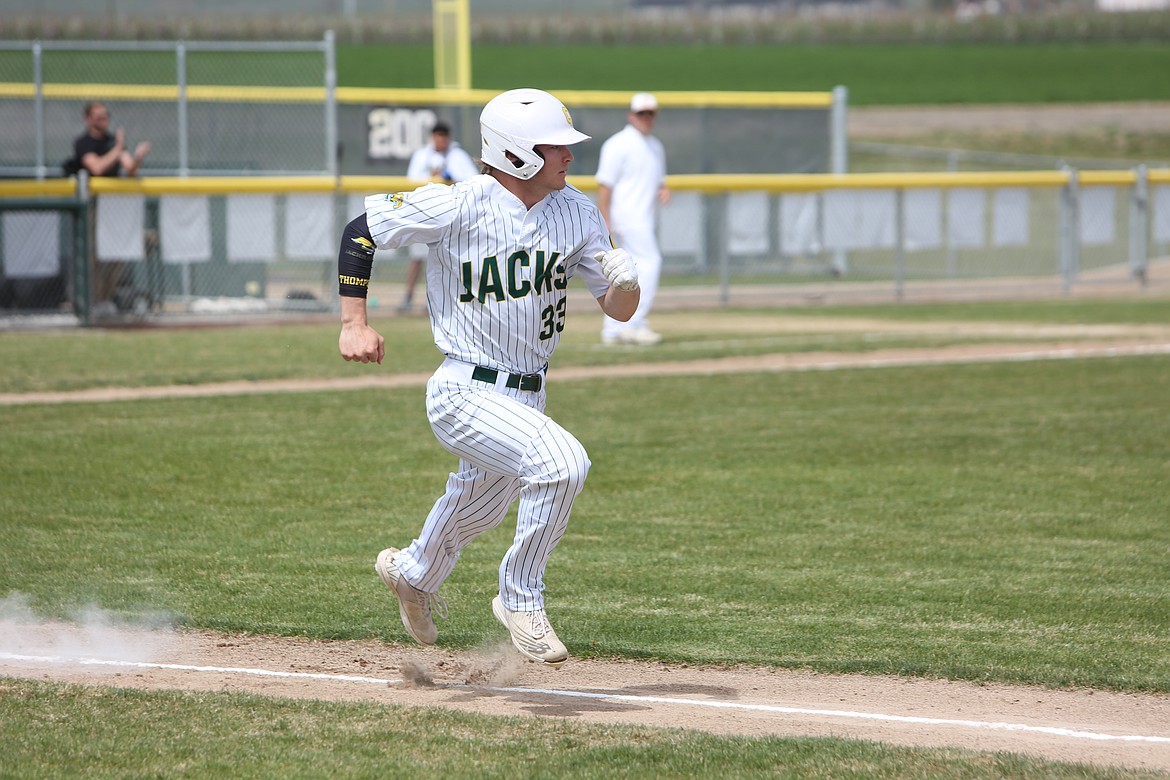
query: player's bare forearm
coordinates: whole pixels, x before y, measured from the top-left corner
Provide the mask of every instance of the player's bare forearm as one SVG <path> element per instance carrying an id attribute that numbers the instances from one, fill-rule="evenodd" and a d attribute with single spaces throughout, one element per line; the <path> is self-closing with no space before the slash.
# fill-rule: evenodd
<path id="1" fill-rule="evenodd" d="M 624 322 L 629 321 L 637 309 L 640 299 L 640 287 L 627 291 L 611 285 L 605 295 L 597 299 L 603 312 L 613 319 Z"/>
<path id="2" fill-rule="evenodd" d="M 372 362 L 382 363 L 384 356 L 384 338 L 375 330 L 369 326 L 366 299 L 356 297 L 340 296 L 342 327 L 339 339 L 339 349 L 343 358 L 348 361 L 367 363 Z"/>

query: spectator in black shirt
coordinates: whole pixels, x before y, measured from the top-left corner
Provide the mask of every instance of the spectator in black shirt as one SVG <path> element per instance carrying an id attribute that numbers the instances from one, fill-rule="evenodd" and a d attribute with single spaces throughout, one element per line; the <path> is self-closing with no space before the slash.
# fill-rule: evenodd
<path id="1" fill-rule="evenodd" d="M 73 176 L 83 169 L 95 177 L 136 176 L 143 160 L 151 150 L 151 144 L 147 141 L 140 142 L 131 154 L 126 148 L 124 128 L 118 127 L 112 135 L 109 131 L 110 113 L 105 104 L 92 100 L 84 106 L 86 131 L 75 139 L 72 157 L 65 161 L 63 168 L 66 176 Z M 133 280 L 126 262 L 109 259 L 98 262 L 94 250 L 96 246 L 95 225 L 97 204 L 95 199 L 91 204 L 87 230 L 89 231 L 91 295 L 94 316 L 102 316 L 127 307 L 127 301 L 133 297 Z M 144 237 L 148 250 L 152 241 L 156 241 L 156 233 L 150 229 Z"/>
<path id="2" fill-rule="evenodd" d="M 110 117 L 108 108 L 102 102 L 93 101 L 86 103 L 84 111 L 86 131 L 75 139 L 73 156 L 65 163 L 65 174 L 73 175 L 85 168 L 91 176 L 118 176 L 122 171 L 128 176 L 135 176 L 143 160 L 151 150 L 150 141 L 139 142 L 132 154 L 126 149 L 124 128 L 118 127 L 111 136 L 109 129 Z"/>

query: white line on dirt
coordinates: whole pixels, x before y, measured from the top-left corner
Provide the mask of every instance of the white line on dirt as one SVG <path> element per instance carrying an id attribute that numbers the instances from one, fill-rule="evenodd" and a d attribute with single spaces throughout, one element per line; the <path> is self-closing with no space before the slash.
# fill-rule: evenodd
<path id="1" fill-rule="evenodd" d="M 101 666 L 147 669 L 160 669 L 286 678 L 332 680 L 348 682 L 375 683 L 385 685 L 402 683 L 402 680 L 335 674 L 292 672 L 282 672 L 262 669 L 238 667 L 223 667 L 137 662 L 88 658 L 76 658 L 61 656 L 40 656 L 0 653 L 0 661 L 6 660 L 64 665 Z"/>
<path id="2" fill-rule="evenodd" d="M 1053 736 L 1086 740 L 1170 744 L 1170 736 L 1116 735 L 1057 727 L 998 722 L 906 716 L 879 713 L 803 708 L 721 701 L 534 688 L 498 687 L 440 683 L 440 687 L 482 690 L 492 692 L 674 705 L 847 719 L 879 721 L 934 726 L 951 726 L 984 730 L 1039 733 Z M 159 669 L 282 678 L 326 680 L 383 685 L 401 684 L 403 680 L 350 675 L 300 672 L 285 672 L 253 668 L 205 666 L 138 662 L 57 656 L 41 656 L 0 653 L 0 660 L 66 665 L 101 666 L 146 669 Z"/>
<path id="3" fill-rule="evenodd" d="M 987 730 L 1031 732 L 1072 738 L 1105 741 L 1147 742 L 1170 744 L 1170 736 L 1116 735 L 1073 730 L 1067 728 L 1035 726 L 1023 724 L 892 715 L 888 714 L 786 707 L 772 705 L 737 703 L 714 700 L 701 700 L 615 694 L 604 694 L 546 689 L 512 688 L 495 688 L 490 690 L 513 693 L 534 693 L 557 696 L 651 703 L 660 703 L 800 715 L 869 720 L 926 725 L 948 725 Z"/>

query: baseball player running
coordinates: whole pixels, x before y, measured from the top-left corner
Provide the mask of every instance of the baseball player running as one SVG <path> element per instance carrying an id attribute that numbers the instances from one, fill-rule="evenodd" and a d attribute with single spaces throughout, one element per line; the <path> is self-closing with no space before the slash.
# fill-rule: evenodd
<path id="1" fill-rule="evenodd" d="M 581 491 L 591 463 L 580 441 L 545 414 L 545 370 L 566 324 L 568 279 L 580 276 L 607 316 L 627 321 L 638 307 L 640 292 L 636 269 L 626 250 L 615 249 L 599 211 L 583 193 L 565 183 L 574 145 L 590 138 L 573 127 L 569 112 L 554 96 L 536 89 L 514 89 L 494 97 L 480 116 L 484 172 L 453 185 L 427 184 L 413 191 L 366 197 L 366 211 L 346 226 L 338 255 L 342 321 L 338 347 L 345 360 L 383 363 L 385 339 L 367 323 L 366 297 L 375 249 L 420 242 L 428 245 L 426 294 L 435 344 L 446 358 L 427 383 L 426 410 L 434 434 L 460 460 L 414 541 L 403 549 L 387 548 L 379 554 L 374 568 L 398 599 L 403 627 L 418 643 L 433 644 L 438 636 L 432 613 L 446 614 L 438 589 L 452 571 L 464 546 L 501 523 L 512 502 L 519 498 L 516 534 L 500 565 L 493 614 L 508 629 L 513 645 L 526 657 L 557 668 L 569 656 L 546 616 L 543 575 L 550 555 L 565 532 L 574 499 Z"/>

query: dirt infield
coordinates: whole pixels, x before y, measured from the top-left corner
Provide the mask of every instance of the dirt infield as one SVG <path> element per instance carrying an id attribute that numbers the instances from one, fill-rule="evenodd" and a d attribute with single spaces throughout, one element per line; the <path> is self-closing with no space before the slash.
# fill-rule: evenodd
<path id="1" fill-rule="evenodd" d="M 1170 354 L 1170 328 L 1152 328 L 1153 337 L 1122 337 L 1044 342 L 966 344 L 928 349 L 906 348 L 880 349 L 864 353 L 811 352 L 589 367 L 567 367 L 549 371 L 550 378 L 559 382 L 600 378 L 666 376 L 708 376 L 731 373 L 818 370 L 1008 361 L 1018 361 Z M 183 398 L 378 388 L 387 389 L 424 386 L 429 374 L 409 373 L 338 379 L 239 381 L 173 386 L 137 387 L 103 387 L 73 391 L 16 393 L 0 393 L 0 406 L 37 404 L 114 402 L 168 398 Z"/>
<path id="2" fill-rule="evenodd" d="M 0 674 L 64 682 L 145 689 L 247 692 L 266 696 L 440 707 L 478 714 L 561 718 L 584 723 L 681 727 L 725 735 L 762 736 L 836 736 L 906 745 L 1014 752 L 1055 760 L 1170 772 L 1170 697 L 890 677 L 831 675 L 748 667 L 719 668 L 629 661 L 571 660 L 557 671 L 522 660 L 501 637 L 498 645 L 467 653 L 365 641 L 327 642 L 290 638 L 226 636 L 207 632 L 112 629 L 91 630 L 72 625 L 0 625 Z M 398 619 L 387 595 L 387 620 Z"/>

